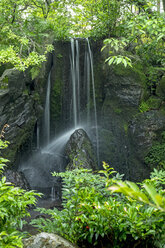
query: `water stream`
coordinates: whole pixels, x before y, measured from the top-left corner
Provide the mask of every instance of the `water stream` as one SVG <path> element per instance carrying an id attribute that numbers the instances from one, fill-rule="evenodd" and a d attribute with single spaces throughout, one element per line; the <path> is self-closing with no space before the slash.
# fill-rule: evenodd
<path id="1" fill-rule="evenodd" d="M 37 135 L 36 133 L 37 139 L 37 151 L 40 147 L 40 132 L 39 123 L 37 121 Z"/>
<path id="2" fill-rule="evenodd" d="M 44 126 L 45 140 L 45 144 L 49 144 L 50 140 L 50 97 L 51 83 L 51 79 L 50 81 L 51 76 L 51 72 L 50 70 L 48 77 L 47 85 L 46 98 L 45 104 L 44 117 Z"/>
<path id="3" fill-rule="evenodd" d="M 98 165 L 99 163 L 99 140 L 98 131 L 97 116 L 96 102 L 95 89 L 94 73 L 93 66 L 93 58 L 91 49 L 90 44 L 88 38 L 87 39 L 88 48 L 89 54 L 89 61 L 90 59 L 89 63 L 87 59 L 88 65 L 88 67 L 90 62 L 91 75 L 92 87 L 93 98 L 94 112 L 95 124 L 96 136 L 96 140 L 97 148 L 96 146 L 97 151 L 97 155 Z M 88 70 L 89 72 L 89 69 Z"/>
<path id="4" fill-rule="evenodd" d="M 73 116 L 74 126 L 76 129 L 77 123 L 77 99 L 76 84 L 76 74 L 75 59 L 75 44 L 74 39 L 71 39 L 71 74 L 72 90 L 72 97 L 73 103 L 72 101 L 73 107 Z"/>

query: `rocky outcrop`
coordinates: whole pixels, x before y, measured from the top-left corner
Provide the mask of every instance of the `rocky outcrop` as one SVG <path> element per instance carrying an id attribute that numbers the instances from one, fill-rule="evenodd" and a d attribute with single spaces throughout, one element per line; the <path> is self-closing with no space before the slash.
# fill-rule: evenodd
<path id="1" fill-rule="evenodd" d="M 90 169 L 94 170 L 97 169 L 96 160 L 92 144 L 88 136 L 84 130 L 82 129 L 77 129 L 71 136 L 69 140 L 66 145 L 65 153 L 68 158 L 69 162 L 67 166 L 67 170 L 71 170 L 77 168 L 83 168 Z"/>
<path id="2" fill-rule="evenodd" d="M 35 134 L 35 129 L 36 123 L 40 118 L 43 111 L 44 93 L 43 89 L 46 84 L 48 73 L 50 69 L 51 60 L 49 57 L 47 65 L 43 65 L 42 71 L 36 80 L 32 80 L 31 71 L 21 72 L 14 69 L 9 69 L 5 70 L 0 78 L 0 131 L 6 123 L 10 127 L 6 129 L 5 136 L 5 140 L 9 141 L 9 148 L 3 151 L 3 156 L 9 159 L 11 164 L 12 164 L 16 167 L 19 162 L 20 155 L 24 154 L 28 157 L 33 147 L 33 142 Z"/>
<path id="3" fill-rule="evenodd" d="M 25 240 L 24 241 L 24 248 L 75 248 L 79 248 L 68 241 L 61 237 L 55 234 L 47 233 L 42 232 L 42 233 L 35 235 Z"/>

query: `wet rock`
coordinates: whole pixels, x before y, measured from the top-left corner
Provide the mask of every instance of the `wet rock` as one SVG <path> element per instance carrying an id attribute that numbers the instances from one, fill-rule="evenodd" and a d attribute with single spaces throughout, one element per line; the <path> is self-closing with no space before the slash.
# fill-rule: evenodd
<path id="1" fill-rule="evenodd" d="M 23 173 L 21 172 L 14 171 L 10 170 L 6 170 L 3 175 L 6 177 L 6 181 L 9 182 L 10 182 L 16 186 L 17 187 L 19 187 L 23 189 L 28 190 L 30 189 L 30 187 Z"/>
<path id="2" fill-rule="evenodd" d="M 65 152 L 68 157 L 69 161 L 69 162 L 66 169 L 71 170 L 75 168 L 80 168 L 93 169 L 93 170 L 97 169 L 96 160 L 95 154 L 94 153 L 92 144 L 88 136 L 84 130 L 82 129 L 77 129 L 71 136 L 66 146 L 66 150 Z"/>
<path id="3" fill-rule="evenodd" d="M 24 248 L 75 248 L 79 248 L 68 241 L 61 237 L 55 234 L 48 233 L 42 232 L 42 233 L 35 235 L 25 240 L 24 241 Z"/>
<path id="4" fill-rule="evenodd" d="M 0 83 L 5 83 L 5 89 L 0 90 L 0 131 L 6 123 L 9 127 L 5 133 L 5 139 L 10 142 L 9 147 L 3 151 L 3 156 L 9 159 L 12 164 L 16 165 L 18 160 L 20 150 L 21 150 L 25 143 L 28 143 L 28 147 L 31 146 L 33 134 L 35 124 L 39 115 L 36 106 L 36 100 L 33 94 L 33 91 L 30 91 L 30 87 L 33 83 L 30 76 L 29 72 L 20 72 L 14 69 L 6 69 L 0 79 Z"/>

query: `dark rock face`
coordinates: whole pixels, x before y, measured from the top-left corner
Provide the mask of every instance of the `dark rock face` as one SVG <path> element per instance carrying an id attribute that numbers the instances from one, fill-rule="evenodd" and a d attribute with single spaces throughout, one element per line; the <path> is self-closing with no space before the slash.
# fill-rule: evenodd
<path id="1" fill-rule="evenodd" d="M 69 161 L 68 166 L 67 164 L 67 169 L 70 170 L 77 168 L 81 168 L 92 169 L 94 170 L 97 169 L 96 160 L 94 153 L 92 144 L 88 136 L 84 130 L 82 129 L 77 129 L 71 136 L 69 140 L 66 145 L 66 152 L 65 152 L 68 157 Z"/>
<path id="2" fill-rule="evenodd" d="M 144 157 L 148 151 L 152 144 L 152 142 L 157 135 L 157 133 L 163 131 L 165 126 L 165 115 L 164 115 L 160 112 L 156 110 L 152 110 L 152 111 L 145 112 L 138 115 L 134 118 L 130 124 L 130 137 L 132 141 L 132 146 L 135 152 L 137 157 L 142 161 L 144 160 Z"/>
<path id="3" fill-rule="evenodd" d="M 10 142 L 9 149 L 6 150 L 8 159 L 12 162 L 16 162 L 16 154 L 21 146 L 28 140 L 32 137 L 34 125 L 37 119 L 36 115 L 35 106 L 35 102 L 33 96 L 27 91 L 26 86 L 26 82 L 29 82 L 30 78 L 15 70 L 7 70 L 7 73 L 6 70 L 1 78 L 3 79 L 3 76 L 8 77 L 8 90 L 1 92 L 0 97 L 1 106 L 0 113 L 1 120 L 0 123 L 0 127 L 2 130 L 3 125 L 7 123 L 9 127 L 6 131 L 5 135 L 5 139 Z"/>
<path id="4" fill-rule="evenodd" d="M 30 188 L 30 187 L 25 177 L 24 178 L 24 174 L 20 172 L 10 170 L 6 170 L 4 174 L 2 175 L 6 177 L 6 181 L 9 182 L 10 182 L 16 186 L 17 187 L 21 187 L 22 189 L 29 190 Z"/>
<path id="5" fill-rule="evenodd" d="M 20 157 L 23 153 L 28 157 L 33 147 L 34 134 L 35 130 L 36 123 L 41 117 L 43 111 L 44 93 L 43 89 L 46 84 L 49 69 L 50 71 L 51 58 L 48 58 L 47 65 L 43 65 L 42 72 L 36 80 L 32 80 L 31 75 L 29 71 L 24 72 L 20 72 L 14 69 L 9 69 L 5 70 L 0 78 L 0 85 L 5 85 L 5 89 L 0 89 L 0 131 L 6 123 L 10 127 L 6 129 L 5 136 L 5 140 L 10 141 L 9 147 L 3 151 L 3 156 L 7 157 L 10 161 L 10 164 L 13 164 L 15 168 L 18 166 Z"/>

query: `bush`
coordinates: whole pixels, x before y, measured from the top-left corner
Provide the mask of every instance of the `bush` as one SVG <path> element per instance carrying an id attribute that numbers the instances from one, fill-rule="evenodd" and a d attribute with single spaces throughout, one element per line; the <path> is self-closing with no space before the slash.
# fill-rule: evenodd
<path id="1" fill-rule="evenodd" d="M 22 219 L 26 216 L 30 215 L 27 210 L 29 204 L 30 205 L 35 204 L 36 200 L 35 196 L 40 194 L 34 193 L 36 192 L 30 191 L 26 192 L 26 191 L 17 187 L 14 187 L 11 183 L 7 182 L 5 177 L 0 178 L 0 247 L 3 248 L 10 248 L 23 247 L 22 240 L 22 239 L 24 235 L 21 231 L 17 231 L 22 229 L 23 223 L 24 223 Z M 8 160 L 1 157 L 0 158 L 0 175 L 2 174 L 3 170 L 6 165 L 5 165 Z M 5 149 L 3 148 L 7 147 L 7 142 L 3 142 L 1 138 L 0 140 L 0 149 Z"/>
<path id="2" fill-rule="evenodd" d="M 108 169 L 106 164 L 104 162 L 105 171 L 103 171 L 99 174 L 94 174 L 88 170 L 81 170 L 77 169 L 63 173 L 54 173 L 55 176 L 61 176 L 63 179 L 63 187 L 62 191 L 63 205 L 64 208 L 61 212 L 56 209 L 50 210 L 38 209 L 40 212 L 49 214 L 51 218 L 46 220 L 41 218 L 31 221 L 33 225 L 37 226 L 40 230 L 44 231 L 57 233 L 74 243 L 81 245 L 85 243 L 86 247 L 90 247 L 90 243 L 94 246 L 100 247 L 101 243 L 108 240 L 108 247 L 134 247 L 140 244 L 140 247 L 150 247 L 154 247 L 153 243 L 158 239 L 160 245 L 163 233 L 164 217 L 163 212 L 153 206 L 151 206 L 117 193 L 110 194 L 108 188 L 122 177 L 118 174 L 114 177 L 112 177 L 112 168 Z M 156 247 L 162 247 L 157 245 Z"/>

